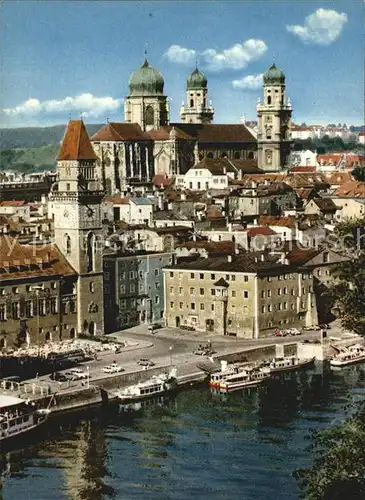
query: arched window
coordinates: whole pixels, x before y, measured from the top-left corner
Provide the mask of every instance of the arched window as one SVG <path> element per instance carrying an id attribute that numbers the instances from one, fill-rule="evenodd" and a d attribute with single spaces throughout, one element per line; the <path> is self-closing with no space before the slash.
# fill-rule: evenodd
<path id="1" fill-rule="evenodd" d="M 90 282 L 89 285 L 89 289 L 91 293 L 94 293 L 95 289 L 94 283 L 92 282 Z"/>
<path id="2" fill-rule="evenodd" d="M 87 272 L 90 272 L 94 270 L 94 269 L 95 261 L 94 263 L 95 255 L 94 256 L 95 248 L 95 238 L 93 233 L 89 233 L 87 237 Z"/>
<path id="3" fill-rule="evenodd" d="M 241 152 L 238 151 L 234 152 L 234 159 L 240 159 L 240 153 Z"/>
<path id="4" fill-rule="evenodd" d="M 76 336 L 75 328 L 71 328 L 70 330 L 69 337 L 70 335 L 70 339 L 74 339 Z"/>
<path id="5" fill-rule="evenodd" d="M 248 154 L 248 159 L 253 159 L 254 157 L 254 153 L 251 151 L 249 151 Z"/>
<path id="6" fill-rule="evenodd" d="M 267 98 L 267 104 L 270 105 L 271 105 L 271 98 L 270 94 Z"/>
<path id="7" fill-rule="evenodd" d="M 45 336 L 45 340 L 46 342 L 50 342 L 52 340 L 52 336 L 51 332 L 46 332 Z"/>
<path id="8" fill-rule="evenodd" d="M 6 342 L 5 338 L 1 338 L 0 341 L 0 349 L 2 349 L 6 347 Z"/>
<path id="9" fill-rule="evenodd" d="M 206 157 L 207 155 L 207 158 L 213 158 L 214 156 L 213 152 L 208 152 L 210 153 L 207 153 Z"/>
<path id="10" fill-rule="evenodd" d="M 191 108 L 194 107 L 194 100 L 192 99 L 190 99 L 190 106 Z"/>
<path id="11" fill-rule="evenodd" d="M 154 110 L 152 106 L 147 106 L 145 113 L 145 124 L 148 125 L 154 125 Z"/>
<path id="12" fill-rule="evenodd" d="M 66 256 L 71 254 L 71 240 L 70 236 L 66 233 L 64 236 L 64 246 Z"/>
<path id="13" fill-rule="evenodd" d="M 228 154 L 227 155 L 227 151 L 223 151 L 221 154 L 221 158 L 227 158 Z"/>

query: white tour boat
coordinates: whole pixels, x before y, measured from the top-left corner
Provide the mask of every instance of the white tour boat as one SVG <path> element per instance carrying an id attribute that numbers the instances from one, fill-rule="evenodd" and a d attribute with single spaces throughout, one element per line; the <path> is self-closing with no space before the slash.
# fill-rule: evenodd
<path id="1" fill-rule="evenodd" d="M 295 370 L 306 367 L 310 365 L 314 362 L 315 358 L 314 357 L 307 359 L 301 359 L 295 356 L 289 356 L 280 358 L 275 358 L 267 365 L 270 369 L 271 373 L 277 373 L 285 371 L 290 371 Z"/>
<path id="2" fill-rule="evenodd" d="M 341 348 L 341 351 L 333 357 L 330 361 L 330 365 L 336 367 L 340 367 L 356 363 L 365 361 L 365 346 L 358 344 L 345 348 Z"/>
<path id="3" fill-rule="evenodd" d="M 229 364 L 225 360 L 221 360 L 221 370 L 217 371 L 210 374 L 209 382 L 209 386 L 219 388 L 221 382 L 225 380 L 230 376 L 241 372 L 246 369 L 248 370 L 254 367 L 253 363 L 245 362 L 240 362 Z"/>
<path id="4" fill-rule="evenodd" d="M 35 409 L 32 402 L 16 397 L 5 395 L 0 395 L 0 448 L 5 443 L 18 437 L 22 438 L 24 434 L 36 429 L 46 421 L 50 412 L 49 408 L 41 409 Z"/>
<path id="5" fill-rule="evenodd" d="M 149 380 L 121 389 L 114 394 L 121 403 L 141 400 L 152 397 L 159 394 L 163 394 L 169 392 L 177 387 L 176 370 L 174 370 L 169 374 L 164 373 L 162 374 L 152 376 Z"/>
<path id="6" fill-rule="evenodd" d="M 221 392 L 227 392 L 248 387 L 260 385 L 271 376 L 271 372 L 269 368 L 265 367 L 251 370 L 243 370 L 233 375 L 228 376 L 225 380 L 222 380 L 219 384 L 219 388 Z"/>

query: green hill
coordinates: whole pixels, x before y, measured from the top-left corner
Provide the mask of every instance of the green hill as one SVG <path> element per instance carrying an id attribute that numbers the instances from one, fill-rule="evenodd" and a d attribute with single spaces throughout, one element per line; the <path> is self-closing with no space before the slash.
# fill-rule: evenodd
<path id="1" fill-rule="evenodd" d="M 13 170 L 21 172 L 33 172 L 47 170 L 54 170 L 56 166 L 56 159 L 62 138 L 65 132 L 65 126 L 59 125 L 60 126 L 44 127 L 16 128 L 12 129 L 0 129 L 0 171 Z M 93 135 L 104 125 L 100 124 L 86 125 L 90 137 Z"/>
<path id="2" fill-rule="evenodd" d="M 0 129 L 0 149 L 26 148 L 37 148 L 49 145 L 58 145 L 62 139 L 65 132 L 65 125 L 56 125 L 58 126 L 42 127 L 14 128 L 8 128 Z M 99 129 L 103 127 L 103 124 L 88 124 L 86 127 L 90 136 L 94 135 Z"/>

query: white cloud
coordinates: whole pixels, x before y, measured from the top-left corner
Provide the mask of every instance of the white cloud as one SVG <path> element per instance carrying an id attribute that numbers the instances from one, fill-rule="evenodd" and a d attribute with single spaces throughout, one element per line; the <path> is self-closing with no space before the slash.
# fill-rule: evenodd
<path id="1" fill-rule="evenodd" d="M 27 116 L 34 116 L 41 113 L 48 114 L 57 114 L 69 112 L 73 112 L 82 113 L 83 117 L 97 117 L 101 116 L 106 112 L 116 111 L 119 107 L 121 103 L 121 99 L 114 99 L 111 97 L 96 97 L 89 93 L 85 93 L 78 96 L 72 97 L 67 97 L 62 100 L 48 100 L 41 102 L 37 99 L 31 98 L 19 105 L 12 108 L 3 109 L 3 112 L 8 116 L 18 116 L 22 115 Z"/>
<path id="2" fill-rule="evenodd" d="M 185 65 L 190 65 L 194 63 L 196 56 L 196 50 L 192 49 L 185 48 L 178 45 L 171 45 L 168 49 L 164 55 L 172 62 Z"/>
<path id="3" fill-rule="evenodd" d="M 250 39 L 241 44 L 236 44 L 232 47 L 221 52 L 218 52 L 214 49 L 208 49 L 202 52 L 203 59 L 209 70 L 214 71 L 220 71 L 226 69 L 242 69 L 246 67 L 248 63 L 258 59 L 264 55 L 268 47 L 263 40 Z"/>
<path id="4" fill-rule="evenodd" d="M 171 45 L 164 55 L 172 62 L 185 65 L 191 65 L 198 54 L 202 65 L 211 71 L 220 71 L 226 69 L 242 69 L 246 67 L 249 62 L 259 59 L 267 50 L 267 46 L 263 40 L 250 39 L 240 44 L 236 44 L 232 47 L 219 52 L 211 48 L 206 49 L 199 53 L 192 49 L 185 48 L 178 45 Z"/>
<path id="5" fill-rule="evenodd" d="M 233 80 L 232 83 L 233 87 L 235 88 L 251 90 L 255 90 L 261 88 L 261 87 L 263 83 L 263 73 L 256 75 L 248 75 L 238 80 Z"/>
<path id="6" fill-rule="evenodd" d="M 320 8 L 305 18 L 303 26 L 299 25 L 287 25 L 286 27 L 288 31 L 293 33 L 304 42 L 313 43 L 323 45 L 328 45 L 335 41 L 340 35 L 345 24 L 348 20 L 346 13 L 340 13 L 334 10 Z"/>

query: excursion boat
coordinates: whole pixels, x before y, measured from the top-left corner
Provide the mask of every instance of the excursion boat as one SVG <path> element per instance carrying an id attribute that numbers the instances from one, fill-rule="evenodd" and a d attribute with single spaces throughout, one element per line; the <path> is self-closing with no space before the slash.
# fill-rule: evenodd
<path id="1" fill-rule="evenodd" d="M 177 387 L 176 370 L 173 372 L 175 373 L 156 375 L 144 382 L 140 382 L 134 385 L 127 387 L 116 392 L 115 395 L 118 401 L 122 403 L 127 402 L 133 402 L 153 397 L 160 394 L 164 394 L 169 392 Z"/>
<path id="2" fill-rule="evenodd" d="M 211 373 L 209 381 L 209 385 L 212 387 L 219 388 L 221 382 L 225 380 L 230 376 L 241 372 L 246 369 L 253 368 L 252 363 L 236 363 L 228 364 L 226 360 L 221 360 L 221 370 Z"/>
<path id="3" fill-rule="evenodd" d="M 51 411 L 49 408 L 40 409 L 36 409 L 30 401 L 26 401 L 23 399 L 6 395 L 0 395 L 0 450 L 2 445 L 18 437 L 22 438 L 24 434 L 33 431 L 45 423 Z"/>
<path id="4" fill-rule="evenodd" d="M 271 372 L 269 368 L 264 367 L 257 369 L 249 370 L 245 370 L 241 371 L 236 374 L 228 376 L 226 379 L 221 381 L 219 385 L 220 392 L 228 392 L 244 388 L 260 385 L 271 376 Z"/>
<path id="5" fill-rule="evenodd" d="M 289 356 L 285 357 L 279 358 L 274 358 L 268 365 L 270 370 L 273 374 L 286 371 L 291 371 L 295 370 L 309 366 L 313 363 L 315 359 L 314 357 L 307 359 L 301 359 L 295 356 Z"/>
<path id="6" fill-rule="evenodd" d="M 347 366 L 347 365 L 365 361 L 365 347 L 361 345 L 357 344 L 346 348 L 341 348 L 341 351 L 333 357 L 330 361 L 330 366 L 338 367 Z"/>

